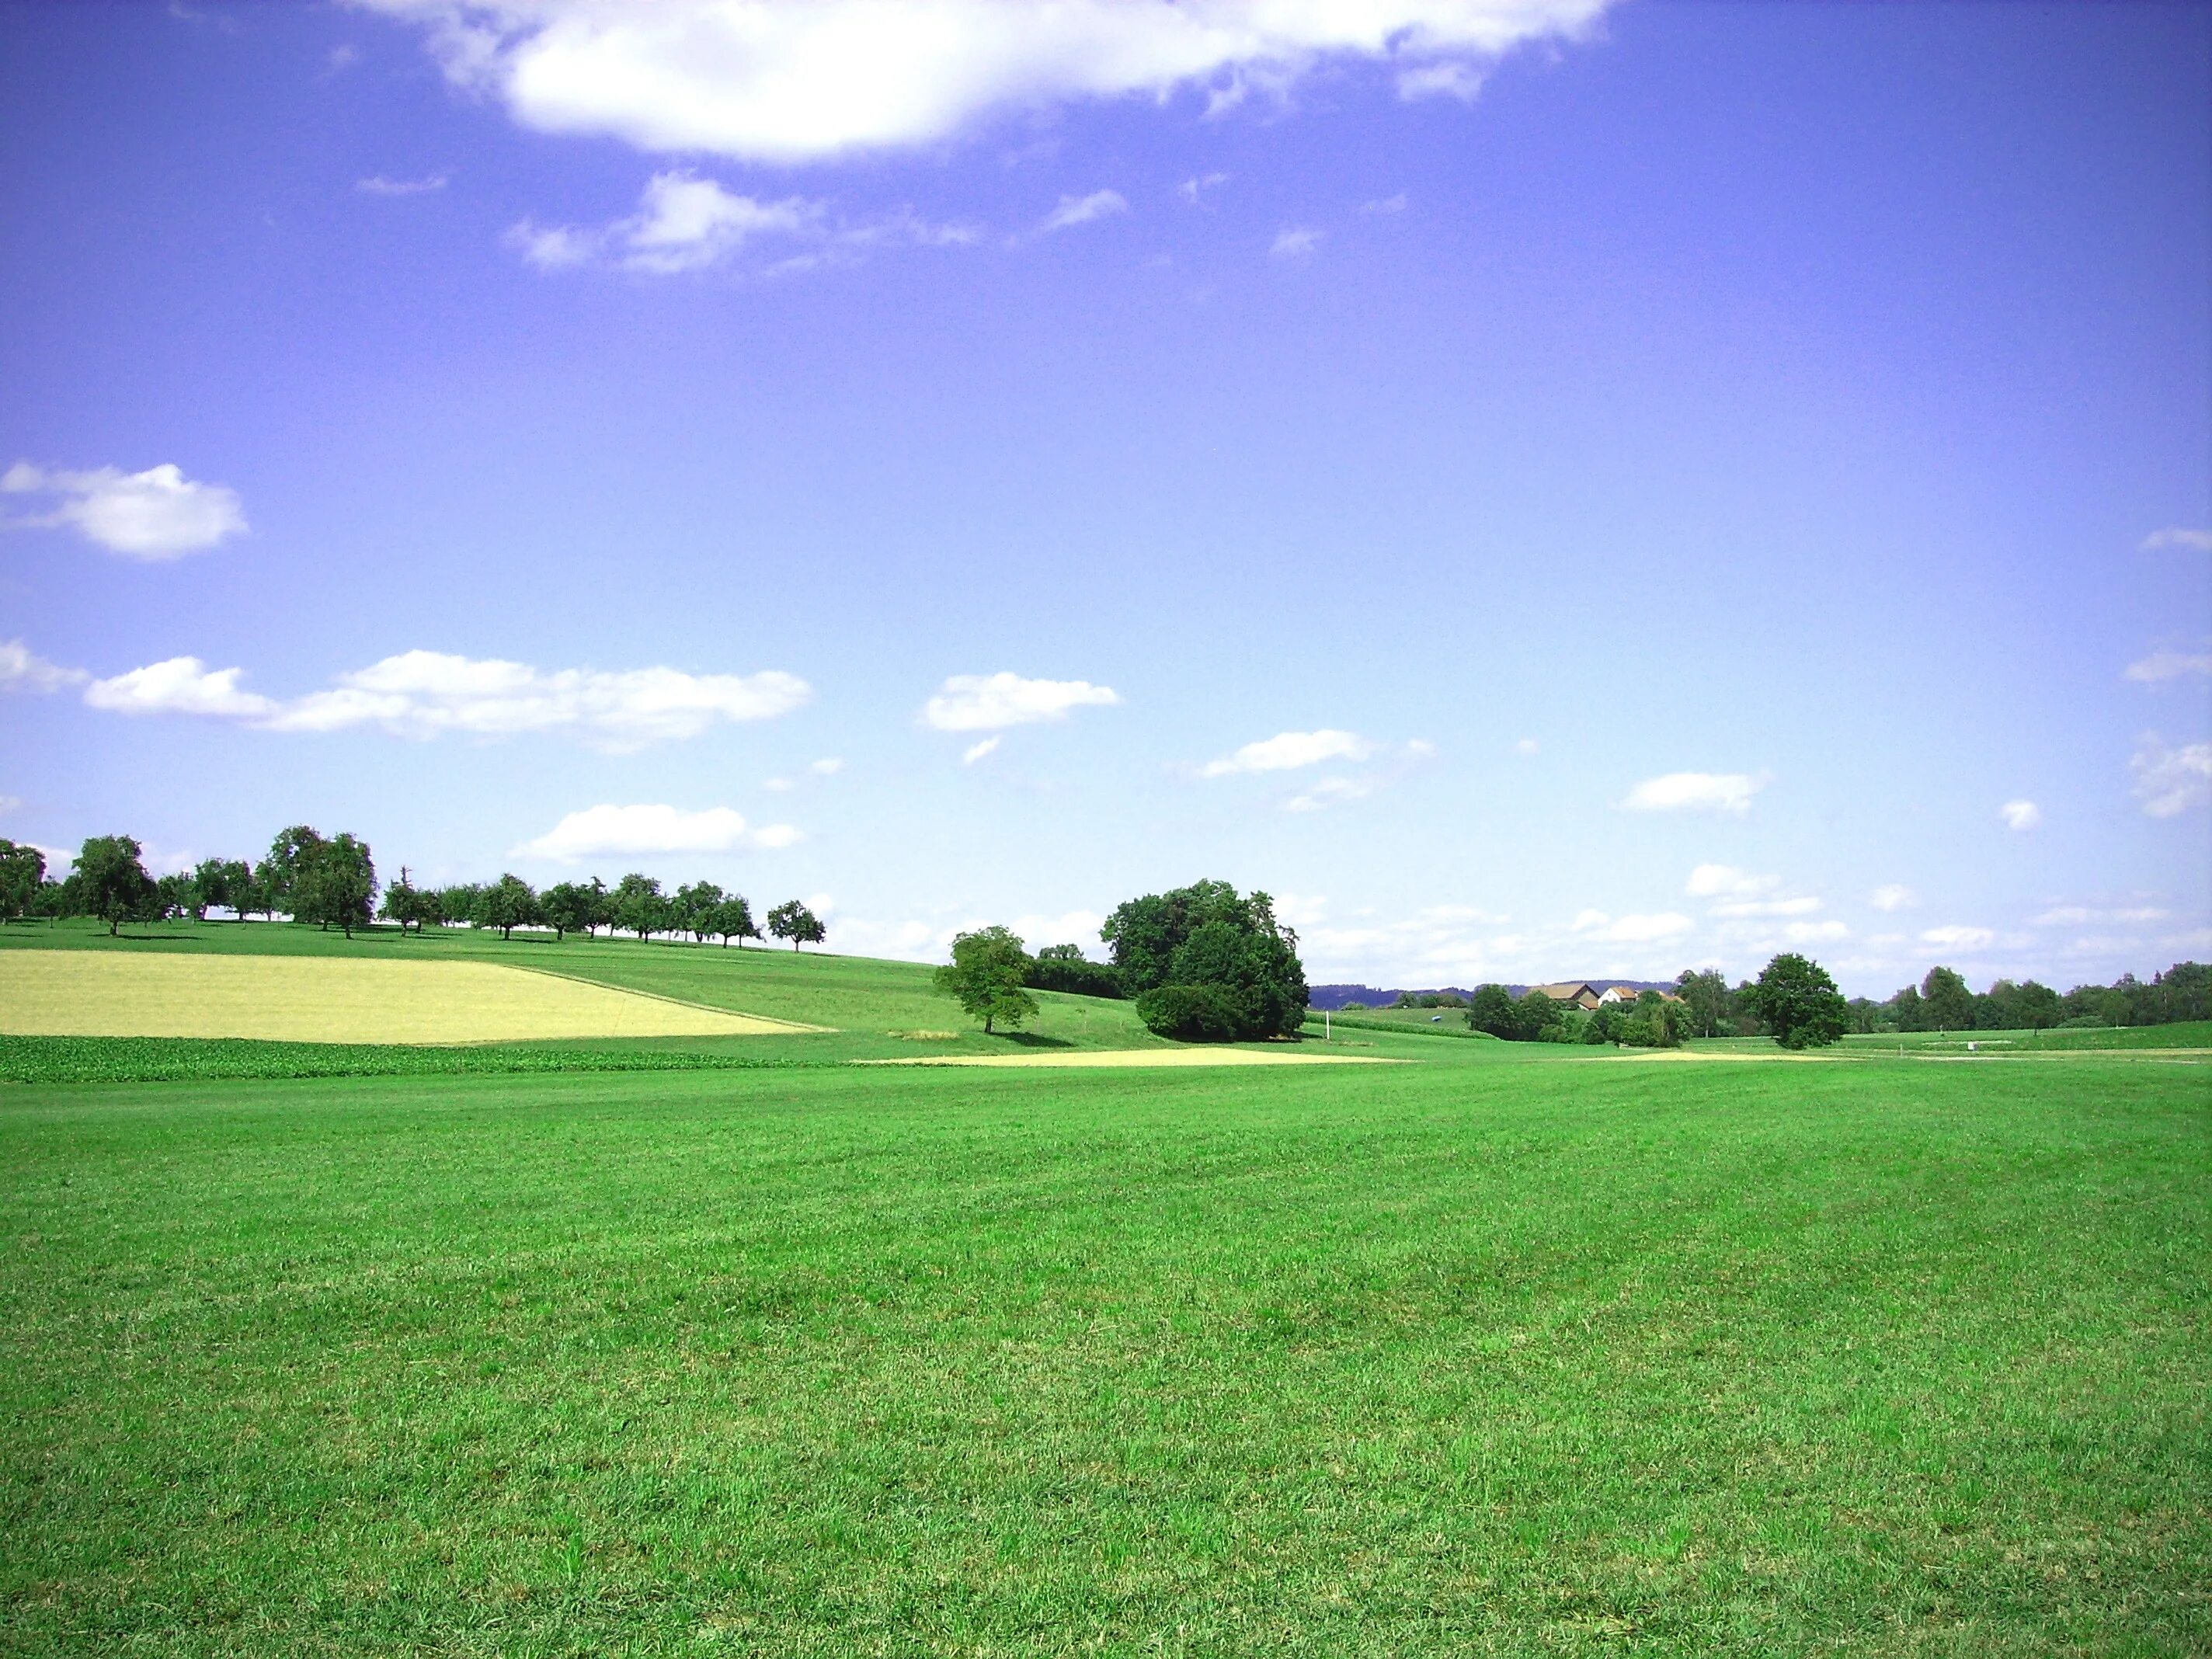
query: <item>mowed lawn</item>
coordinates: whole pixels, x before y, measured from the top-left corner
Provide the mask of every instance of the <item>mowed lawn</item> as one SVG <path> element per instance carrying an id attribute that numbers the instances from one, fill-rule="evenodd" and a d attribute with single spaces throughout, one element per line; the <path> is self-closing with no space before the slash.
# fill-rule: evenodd
<path id="1" fill-rule="evenodd" d="M 1426 1064 L 1194 1073 L 903 1069 L 0 1088 L 0 1650 L 207 1654 L 2200 1654 L 2212 1650 L 2212 1101 L 2203 1066 L 2080 1059 L 2025 1065 Z"/>

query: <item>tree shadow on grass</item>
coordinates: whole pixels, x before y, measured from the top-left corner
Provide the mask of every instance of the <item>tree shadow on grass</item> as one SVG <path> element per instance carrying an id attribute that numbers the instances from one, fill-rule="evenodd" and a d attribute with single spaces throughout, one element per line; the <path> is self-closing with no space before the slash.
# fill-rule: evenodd
<path id="1" fill-rule="evenodd" d="M 1020 1031 L 992 1032 L 992 1036 L 1024 1048 L 1056 1049 L 1072 1048 L 1077 1045 L 1071 1040 Z"/>

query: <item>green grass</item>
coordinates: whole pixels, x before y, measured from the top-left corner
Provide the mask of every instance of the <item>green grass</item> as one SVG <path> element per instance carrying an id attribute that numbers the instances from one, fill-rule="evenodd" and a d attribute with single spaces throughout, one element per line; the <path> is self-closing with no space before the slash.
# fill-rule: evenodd
<path id="1" fill-rule="evenodd" d="M 317 1043 L 226 1039 L 59 1037 L 0 1036 L 0 1080 L 12 1083 L 204 1081 L 227 1079 L 283 1079 L 357 1076 L 532 1074 L 572 1072 L 721 1070 L 837 1064 L 837 1059 L 784 1044 L 775 1054 L 761 1054 L 740 1040 L 678 1039 L 593 1043 L 513 1043 L 452 1047 Z"/>
<path id="2" fill-rule="evenodd" d="M 45 1654 L 2193 1654 L 2212 1650 L 2212 1155 L 2203 1071 L 2086 1056 L 2027 1066 L 1496 1065 L 1496 1046 L 1383 1036 L 1426 1064 L 1225 1073 L 1012 1073 L 869 1068 L 9 1087 L 0 1107 L 0 1651 Z"/>

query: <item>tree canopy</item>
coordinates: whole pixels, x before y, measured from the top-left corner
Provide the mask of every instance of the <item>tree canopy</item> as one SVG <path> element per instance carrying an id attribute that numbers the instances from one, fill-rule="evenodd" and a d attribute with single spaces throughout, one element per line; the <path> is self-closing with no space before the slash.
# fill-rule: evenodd
<path id="1" fill-rule="evenodd" d="M 790 940 L 795 951 L 804 943 L 821 943 L 826 937 L 826 930 L 822 923 L 804 902 L 793 899 L 771 909 L 768 917 L 769 930 L 775 938 Z"/>
<path id="2" fill-rule="evenodd" d="M 1838 1041 L 1849 1028 L 1850 1012 L 1832 978 L 1818 963 L 1801 955 L 1784 952 L 1771 958 L 1750 993 L 1753 1006 L 1780 1045 L 1795 1049 L 1826 1046 Z"/>
<path id="3" fill-rule="evenodd" d="M 969 1016 L 982 1018 L 985 1034 L 991 1034 L 999 1020 L 1016 1030 L 1038 1012 L 1038 1005 L 1024 987 L 1036 964 L 1019 939 L 1003 925 L 957 933 L 951 945 L 952 963 L 937 969 L 934 978 L 938 989 L 954 997 Z"/>
<path id="4" fill-rule="evenodd" d="M 142 866 L 140 843 L 131 836 L 121 835 L 87 838 L 77 856 L 73 878 L 76 884 L 76 901 L 82 913 L 107 922 L 112 937 L 122 921 L 148 919 L 158 896 L 156 885 Z"/>
<path id="5" fill-rule="evenodd" d="M 1246 1040 L 1296 1034 L 1304 1022 L 1309 998 L 1294 933 L 1277 921 L 1269 896 L 1259 890 L 1244 898 L 1227 882 L 1202 881 L 1184 888 L 1131 900 L 1116 908 L 1101 930 L 1124 991 L 1138 999 L 1138 1013 L 1154 1031 L 1193 1040 Z M 1205 987 L 1203 997 L 1183 994 Z"/>

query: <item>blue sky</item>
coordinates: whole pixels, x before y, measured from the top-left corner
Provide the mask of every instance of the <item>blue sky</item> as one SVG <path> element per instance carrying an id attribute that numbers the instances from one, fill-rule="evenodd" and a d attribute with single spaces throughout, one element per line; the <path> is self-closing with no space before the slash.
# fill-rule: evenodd
<path id="1" fill-rule="evenodd" d="M 2067 985 L 2212 952 L 2212 8 L 1723 5 L 1428 0 L 1297 7 L 667 2 L 650 16 L 584 0 L 375 0 L 355 6 L 19 6 L 0 10 L 0 834 L 55 848 L 126 830 L 162 862 L 258 853 L 286 823 L 354 830 L 422 880 L 647 872 L 825 906 L 832 947 L 927 958 L 978 921 L 1084 943 L 1121 898 L 1206 875 L 1272 890 L 1299 927 L 1310 977 L 1418 984 L 1757 968 L 1777 948 L 1811 951 L 1852 991 L 1882 995 L 1939 962 Z"/>

